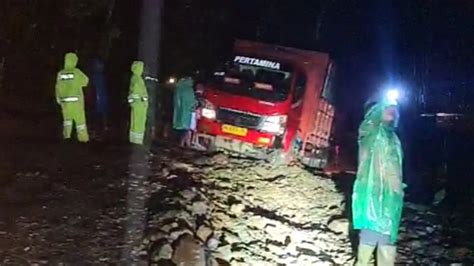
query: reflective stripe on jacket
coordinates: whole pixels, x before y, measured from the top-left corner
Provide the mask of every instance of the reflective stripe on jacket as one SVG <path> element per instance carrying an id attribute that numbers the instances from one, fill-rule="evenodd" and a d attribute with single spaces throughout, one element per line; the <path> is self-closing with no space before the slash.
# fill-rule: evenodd
<path id="1" fill-rule="evenodd" d="M 71 96 L 73 97 L 64 97 L 60 99 L 62 103 L 63 102 L 66 103 L 73 102 L 77 102 L 79 101 L 79 97 L 75 96 Z"/>

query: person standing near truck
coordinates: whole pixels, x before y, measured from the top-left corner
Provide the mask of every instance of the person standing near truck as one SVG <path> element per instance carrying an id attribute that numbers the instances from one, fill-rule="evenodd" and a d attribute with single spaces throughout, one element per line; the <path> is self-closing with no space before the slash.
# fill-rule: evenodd
<path id="1" fill-rule="evenodd" d="M 77 67 L 78 57 L 75 53 L 67 53 L 65 56 L 64 69 L 60 70 L 57 75 L 55 90 L 56 98 L 57 103 L 61 106 L 63 117 L 63 135 L 64 139 L 70 139 L 71 137 L 73 126 L 75 124 L 78 142 L 89 142 L 89 137 L 86 122 L 86 117 L 84 107 L 84 99 L 83 88 L 87 86 L 89 82 L 89 78 Z"/>
<path id="2" fill-rule="evenodd" d="M 191 145 L 191 137 L 192 131 L 195 126 L 195 121 L 193 121 L 193 114 L 195 110 L 197 103 L 193 87 L 194 82 L 191 77 L 187 76 L 179 80 L 174 93 L 174 97 L 173 128 L 178 132 L 180 141 L 180 146 L 185 147 Z"/>
<path id="3" fill-rule="evenodd" d="M 143 78 L 144 64 L 142 61 L 134 61 L 131 68 L 132 74 L 130 85 L 128 99 L 131 109 L 131 119 L 130 124 L 129 139 L 131 143 L 141 145 L 143 144 L 146 127 L 147 114 L 148 106 L 148 95 L 146 86 Z"/>
<path id="4" fill-rule="evenodd" d="M 359 128 L 359 158 L 358 169 L 352 197 L 353 228 L 361 231 L 356 265 L 368 265 L 376 248 L 377 250 L 377 265 L 391 266 L 395 264 L 396 250 L 395 242 L 397 238 L 402 211 L 404 194 L 403 190 L 405 186 L 402 182 L 402 150 L 400 141 L 395 131 L 398 115 L 396 104 L 384 101 L 372 105 L 368 110 L 362 123 Z"/>

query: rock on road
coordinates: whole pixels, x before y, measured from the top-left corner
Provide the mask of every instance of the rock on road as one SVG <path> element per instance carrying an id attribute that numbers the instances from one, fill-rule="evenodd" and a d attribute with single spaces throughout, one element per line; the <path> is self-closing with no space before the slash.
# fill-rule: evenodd
<path id="1" fill-rule="evenodd" d="M 354 261 L 354 234 L 350 228 L 348 185 L 342 186 L 333 180 L 319 176 L 296 166 L 273 168 L 261 162 L 229 157 L 221 154 L 206 156 L 197 152 L 155 147 L 150 154 L 144 152 L 138 160 L 130 160 L 131 148 L 126 144 L 77 145 L 52 141 L 39 144 L 33 141 L 22 141 L 3 144 L 8 153 L 0 154 L 1 199 L 0 204 L 0 262 L 5 265 L 56 264 L 127 264 L 131 258 L 139 264 L 164 265 L 351 265 Z M 443 222 L 434 211 L 407 204 L 400 236 L 399 263 L 437 265 L 438 263 L 473 262 L 472 245 L 454 246 L 444 243 Z"/>

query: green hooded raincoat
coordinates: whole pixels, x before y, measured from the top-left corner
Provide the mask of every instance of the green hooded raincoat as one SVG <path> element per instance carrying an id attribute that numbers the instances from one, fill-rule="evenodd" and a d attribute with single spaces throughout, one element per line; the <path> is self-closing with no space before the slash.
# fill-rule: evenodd
<path id="1" fill-rule="evenodd" d="M 173 128 L 177 130 L 186 130 L 190 129 L 191 125 L 192 113 L 197 104 L 197 101 L 194 93 L 193 86 L 193 78 L 183 78 L 177 83 L 174 95 L 174 103 L 173 124 Z"/>
<path id="2" fill-rule="evenodd" d="M 142 77 L 144 69 L 144 63 L 140 61 L 134 61 L 131 68 L 132 74 L 129 91 L 128 100 L 131 107 L 131 119 L 129 137 L 130 142 L 139 145 L 143 144 L 146 127 L 147 112 L 148 106 L 148 95 L 147 90 L 144 79 Z"/>
<path id="3" fill-rule="evenodd" d="M 355 229 L 362 229 L 371 230 L 382 234 L 389 235 L 392 244 L 396 242 L 400 223 L 403 205 L 403 190 L 405 186 L 402 182 L 402 150 L 400 141 L 395 132 L 395 128 L 396 122 L 390 125 L 382 121 L 383 113 L 386 108 L 390 106 L 388 103 L 378 103 L 368 111 L 359 129 L 359 160 L 357 176 L 354 186 L 352 198 L 353 225 Z"/>
<path id="4" fill-rule="evenodd" d="M 79 69 L 77 68 L 78 56 L 74 53 L 66 53 L 65 58 L 64 69 L 60 70 L 57 75 L 55 90 L 56 101 L 62 107 L 63 121 L 63 137 L 68 140 L 71 136 L 73 126 L 75 123 L 78 141 L 87 142 L 89 139 L 86 123 L 86 119 L 84 107 L 84 101 L 83 88 L 87 86 L 89 81 L 88 77 Z"/>

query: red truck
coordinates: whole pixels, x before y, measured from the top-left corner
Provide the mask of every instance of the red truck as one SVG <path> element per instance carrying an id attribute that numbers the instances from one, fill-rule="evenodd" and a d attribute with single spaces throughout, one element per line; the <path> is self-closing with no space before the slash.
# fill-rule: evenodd
<path id="1" fill-rule="evenodd" d="M 273 162 L 286 162 L 296 159 L 311 167 L 323 168 L 327 165 L 335 110 L 331 92 L 335 67 L 328 54 L 254 42 L 239 40 L 234 44 L 234 55 L 231 61 L 222 69 L 214 73 L 212 81 L 203 88 L 202 103 L 198 113 L 197 133 L 195 138 L 196 146 L 206 150 L 225 150 L 260 159 L 268 159 Z"/>

